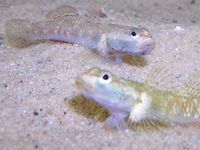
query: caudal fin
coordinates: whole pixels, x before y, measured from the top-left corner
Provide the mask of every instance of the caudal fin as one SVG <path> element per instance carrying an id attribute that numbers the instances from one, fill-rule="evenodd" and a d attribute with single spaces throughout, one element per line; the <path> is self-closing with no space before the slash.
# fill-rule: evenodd
<path id="1" fill-rule="evenodd" d="M 31 29 L 31 24 L 28 22 L 24 20 L 16 19 L 10 19 L 5 25 L 5 29 L 4 40 L 5 44 L 6 44 L 13 47 L 19 48 L 23 48 L 28 46 L 32 44 L 28 36 L 30 35 Z"/>

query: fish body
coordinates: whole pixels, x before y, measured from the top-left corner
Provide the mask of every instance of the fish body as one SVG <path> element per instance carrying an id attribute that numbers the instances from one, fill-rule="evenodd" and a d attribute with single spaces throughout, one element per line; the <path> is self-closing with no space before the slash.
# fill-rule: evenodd
<path id="1" fill-rule="evenodd" d="M 135 28 L 127 26 L 104 23 L 101 21 L 97 21 L 87 17 L 83 17 L 79 15 L 78 11 L 68 6 L 61 9 L 61 10 L 57 9 L 50 13 L 51 18 L 52 19 L 35 23 L 31 23 L 27 21 L 18 19 L 13 19 L 7 22 L 5 26 L 5 42 L 14 47 L 21 48 L 25 47 L 37 42 L 44 41 L 60 41 L 69 43 L 73 43 L 87 47 L 103 55 L 121 56 L 124 55 L 145 55 L 150 53 L 155 47 L 155 42 L 150 33 L 147 29 L 143 28 Z M 60 13 L 64 13 L 62 17 Z M 64 12 L 67 12 L 66 15 Z"/>
<path id="2" fill-rule="evenodd" d="M 186 124 L 200 122 L 200 96 L 183 96 L 183 95 L 167 91 L 163 91 L 156 88 L 152 86 L 147 83 L 141 83 L 121 78 L 113 74 L 109 71 L 105 70 L 95 67 L 77 77 L 76 79 L 76 83 L 80 90 L 83 95 L 88 98 L 96 102 L 110 111 L 111 116 L 107 118 L 106 124 L 112 127 L 123 129 L 127 127 L 126 119 L 133 123 L 139 123 L 146 120 L 146 121 L 151 120 L 161 122 L 167 124 Z"/>

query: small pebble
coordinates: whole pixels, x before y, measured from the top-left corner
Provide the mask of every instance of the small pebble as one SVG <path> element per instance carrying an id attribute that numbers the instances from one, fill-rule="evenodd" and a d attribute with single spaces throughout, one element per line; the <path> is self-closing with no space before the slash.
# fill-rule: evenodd
<path id="1" fill-rule="evenodd" d="M 3 42 L 3 38 L 1 34 L 0 36 L 0 47 L 4 47 Z"/>
<path id="2" fill-rule="evenodd" d="M 174 49 L 178 52 L 179 52 L 179 49 L 177 48 Z"/>
<path id="3" fill-rule="evenodd" d="M 191 20 L 192 23 L 196 23 L 198 21 L 194 20 Z"/>
<path id="4" fill-rule="evenodd" d="M 190 4 L 195 4 L 197 2 L 194 0 L 190 0 Z"/>
<path id="5" fill-rule="evenodd" d="M 172 20 L 172 23 L 178 23 L 178 21 L 176 20 Z"/>
<path id="6" fill-rule="evenodd" d="M 35 145 L 36 150 L 38 147 L 38 145 Z"/>
<path id="7" fill-rule="evenodd" d="M 37 116 L 40 114 L 36 111 L 34 111 L 34 115 Z"/>
<path id="8" fill-rule="evenodd" d="M 176 26 L 174 30 L 176 33 L 183 33 L 184 32 L 184 28 L 183 28 L 180 26 Z"/>

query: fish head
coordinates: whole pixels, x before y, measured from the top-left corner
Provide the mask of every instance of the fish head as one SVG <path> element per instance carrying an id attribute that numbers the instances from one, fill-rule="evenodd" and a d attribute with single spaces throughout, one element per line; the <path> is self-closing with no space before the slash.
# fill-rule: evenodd
<path id="1" fill-rule="evenodd" d="M 148 55 L 155 47 L 155 41 L 150 33 L 147 29 L 143 28 L 137 28 L 133 27 L 133 28 L 128 27 L 124 27 L 123 30 L 119 30 L 119 32 L 113 32 L 108 34 L 107 39 L 107 44 L 109 48 L 109 52 L 110 54 L 119 55 L 140 55 L 138 56 L 144 55 Z"/>
<path id="2" fill-rule="evenodd" d="M 85 72 L 80 75 L 76 77 L 76 84 L 79 89 L 84 96 L 96 102 L 102 106 L 108 109 L 110 112 L 115 111 L 126 111 L 130 109 L 131 109 L 132 99 L 130 98 L 125 94 L 126 86 L 125 82 L 120 78 L 116 76 L 109 71 L 100 69 L 101 68 L 95 67 Z"/>

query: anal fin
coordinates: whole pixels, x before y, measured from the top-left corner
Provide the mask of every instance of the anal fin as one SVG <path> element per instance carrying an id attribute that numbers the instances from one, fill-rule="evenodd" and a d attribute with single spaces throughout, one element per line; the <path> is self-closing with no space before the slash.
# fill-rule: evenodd
<path id="1" fill-rule="evenodd" d="M 154 120 L 145 119 L 141 121 L 136 123 L 128 121 L 127 122 L 128 128 L 135 131 L 146 131 L 148 132 L 156 130 L 161 130 L 161 129 L 169 127 L 169 125 L 165 123 L 164 123 Z"/>

